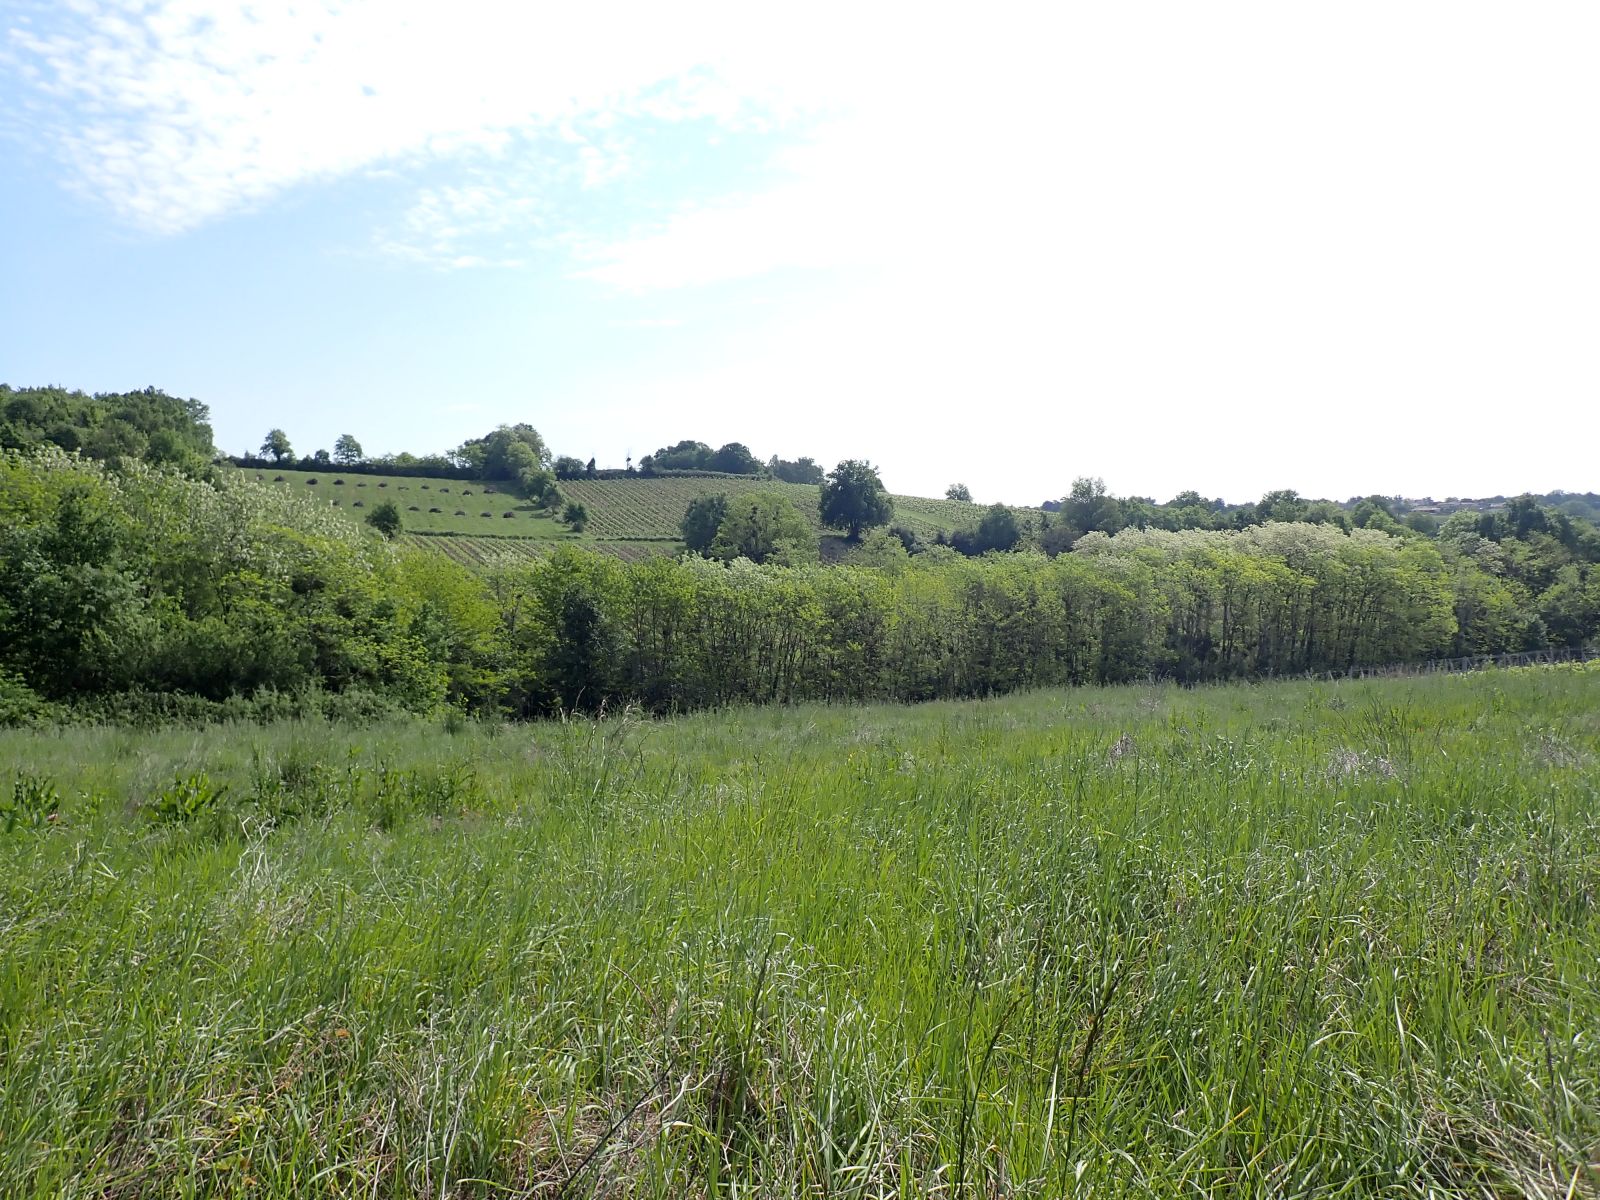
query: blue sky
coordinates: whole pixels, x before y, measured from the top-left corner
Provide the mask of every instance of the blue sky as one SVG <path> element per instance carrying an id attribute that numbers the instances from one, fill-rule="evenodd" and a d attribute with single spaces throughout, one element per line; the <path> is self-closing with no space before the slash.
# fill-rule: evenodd
<path id="1" fill-rule="evenodd" d="M 981 498 L 1036 504 L 1092 473 L 1118 491 L 1166 498 L 1185 487 L 1241 500 L 1278 486 L 1323 496 L 1600 489 L 1593 441 L 1600 428 L 1600 160 L 1593 152 L 1600 123 L 1600 19 L 1592 5 L 1352 4 L 1317 13 L 1279 4 L 899 6 L 555 5 L 347 0 L 241 6 L 198 0 L 0 1 L 0 380 L 114 391 L 151 384 L 208 402 L 223 449 L 251 449 L 276 424 L 304 451 L 353 432 L 370 452 L 444 450 L 503 421 L 531 421 L 560 450 L 614 464 L 683 437 L 746 441 L 760 456 L 871 457 L 895 491 L 932 494 L 961 479 Z"/>

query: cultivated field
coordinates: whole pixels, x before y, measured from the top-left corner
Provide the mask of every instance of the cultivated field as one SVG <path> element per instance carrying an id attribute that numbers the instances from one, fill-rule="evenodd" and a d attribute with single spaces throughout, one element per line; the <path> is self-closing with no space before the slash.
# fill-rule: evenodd
<path id="1" fill-rule="evenodd" d="M 1407 681 L 1084 690 L 902 708 L 747 710 L 675 720 L 351 728 L 289 724 L 143 733 L 98 728 L 0 735 L 0 1098 L 0 1194 L 11 1196 L 1233 1196 L 1587 1196 L 1600 1176 L 1600 672 L 1550 669 Z"/>
<path id="2" fill-rule="evenodd" d="M 543 513 L 513 491 L 494 484 L 444 479 L 344 473 L 338 471 L 312 472 L 267 469 L 242 471 L 249 477 L 303 490 L 329 502 L 358 521 L 377 504 L 390 499 L 400 508 L 405 530 L 432 533 L 452 533 L 481 537 L 533 538 L 545 540 L 580 540 L 559 521 Z"/>
<path id="3" fill-rule="evenodd" d="M 552 539 L 439 535 L 409 533 L 401 535 L 401 540 L 409 546 L 442 554 L 468 567 L 487 567 L 506 561 L 546 554 L 560 542 Z M 586 546 L 629 562 L 654 555 L 680 553 L 683 545 L 677 542 L 609 540 L 601 542 L 585 542 Z"/>
<path id="4" fill-rule="evenodd" d="M 667 477 L 648 479 L 574 480 L 559 483 L 563 495 L 586 505 L 590 521 L 581 536 L 505 488 L 471 481 L 265 469 L 244 471 L 250 477 L 315 493 L 358 521 L 375 504 L 389 498 L 399 505 L 406 530 L 423 534 L 446 533 L 472 539 L 476 547 L 453 546 L 435 539 L 416 539 L 416 543 L 468 562 L 482 561 L 488 550 L 481 544 L 489 539 L 506 538 L 605 543 L 599 547 L 632 559 L 648 553 L 677 553 L 681 548 L 679 524 L 691 500 L 704 495 L 766 490 L 784 493 L 820 534 L 818 486 L 739 477 Z M 937 533 L 976 525 L 983 506 L 921 497 L 895 496 L 895 522 L 930 540 Z M 1020 519 L 1038 521 L 1037 510 L 1013 509 Z M 544 548 L 508 546 L 509 553 L 539 553 Z"/>

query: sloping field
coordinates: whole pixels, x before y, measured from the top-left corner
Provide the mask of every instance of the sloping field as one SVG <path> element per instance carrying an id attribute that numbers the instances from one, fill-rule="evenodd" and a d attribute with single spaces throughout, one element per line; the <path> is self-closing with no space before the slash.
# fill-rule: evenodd
<path id="1" fill-rule="evenodd" d="M 765 479 L 728 477 L 671 478 L 566 481 L 559 484 L 564 494 L 586 505 L 590 517 L 588 533 L 597 538 L 664 539 L 676 541 L 680 535 L 679 525 L 691 501 L 697 497 L 722 493 L 733 495 L 751 491 L 775 491 L 788 497 L 798 510 L 816 525 L 819 490 L 815 485 L 789 484 Z"/>
<path id="2" fill-rule="evenodd" d="M 549 539 L 408 533 L 401 535 L 401 541 L 408 546 L 442 554 L 468 567 L 487 567 L 506 560 L 542 556 L 563 542 Z M 571 543 L 581 544 L 627 561 L 632 561 L 659 554 L 674 555 L 683 548 L 679 542 L 617 540 L 595 541 L 572 538 Z"/>
<path id="3" fill-rule="evenodd" d="M 516 554 L 538 553 L 538 548 L 516 545 L 518 541 L 594 543 L 627 559 L 658 552 L 675 553 L 681 548 L 679 523 L 692 500 L 705 495 L 774 491 L 786 496 L 819 533 L 823 533 L 818 514 L 820 489 L 816 485 L 792 484 L 757 478 L 721 477 L 680 477 L 562 481 L 562 494 L 585 505 L 590 519 L 583 535 L 572 533 L 564 524 L 503 487 L 476 482 L 415 477 L 264 469 L 244 472 L 254 478 L 317 495 L 357 521 L 382 500 L 392 500 L 399 506 L 407 534 L 452 534 L 452 538 L 423 537 L 408 540 L 464 562 L 485 562 L 495 548 L 485 543 L 506 541 L 505 552 Z M 981 505 L 921 497 L 895 495 L 893 521 L 930 540 L 938 533 L 975 525 L 984 510 Z M 1037 521 L 1037 510 L 1013 508 L 1020 519 Z M 465 539 L 467 545 L 446 544 Z"/>
<path id="4" fill-rule="evenodd" d="M 560 484 L 565 494 L 584 503 L 590 512 L 590 533 L 600 538 L 678 538 L 681 516 L 695 497 L 720 493 L 735 495 L 752 490 L 775 491 L 785 495 L 820 532 L 818 509 L 820 490 L 816 485 L 783 483 L 769 480 L 716 477 L 571 481 Z M 984 506 L 947 500 L 895 495 L 893 524 L 904 525 L 927 539 L 938 533 L 976 525 Z M 1019 518 L 1038 519 L 1038 510 L 1012 508 Z"/>
<path id="5" fill-rule="evenodd" d="M 390 499 L 400 507 L 404 528 L 409 531 L 458 533 L 482 536 L 578 540 L 562 523 L 538 511 L 519 495 L 493 484 L 445 479 L 287 470 L 251 470 L 244 473 L 264 482 L 275 482 L 318 496 L 359 521 L 374 505 Z"/>

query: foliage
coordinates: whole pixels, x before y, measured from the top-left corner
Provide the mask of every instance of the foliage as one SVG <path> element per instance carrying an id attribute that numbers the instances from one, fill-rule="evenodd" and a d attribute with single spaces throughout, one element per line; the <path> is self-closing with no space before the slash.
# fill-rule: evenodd
<path id="1" fill-rule="evenodd" d="M 454 453 L 455 460 L 471 469 L 477 478 L 485 480 L 523 482 L 547 473 L 551 460 L 551 452 L 538 432 L 531 425 L 520 423 L 515 425 L 502 425 L 487 435 L 463 443 Z"/>
<path id="2" fill-rule="evenodd" d="M 726 505 L 707 553 L 726 562 L 742 558 L 758 564 L 770 562 L 791 565 L 815 561 L 817 556 L 817 541 L 812 529 L 784 495 L 767 490 L 743 494 Z"/>
<path id="3" fill-rule="evenodd" d="M 691 500 L 680 523 L 680 532 L 686 548 L 693 553 L 705 553 L 709 550 L 728 509 L 729 497 L 724 491 L 715 494 L 698 496 Z"/>
<path id="4" fill-rule="evenodd" d="M 811 457 L 802 457 L 797 460 L 784 460 L 774 456 L 766 463 L 766 471 L 773 478 L 784 483 L 819 485 L 824 481 L 825 476 L 821 467 Z"/>
<path id="5" fill-rule="evenodd" d="M 393 540 L 402 532 L 403 522 L 399 507 L 392 501 L 383 501 L 374 506 L 364 519 L 366 523 L 387 538 Z"/>
<path id="6" fill-rule="evenodd" d="M 564 455 L 557 457 L 554 461 L 552 469 L 557 480 L 563 481 L 584 478 L 589 474 L 583 461 L 571 456 Z"/>
<path id="7" fill-rule="evenodd" d="M 587 526 L 588 518 L 588 512 L 586 507 L 582 502 L 573 500 L 565 503 L 562 515 L 562 521 L 568 525 L 574 533 L 582 533 Z"/>
<path id="8" fill-rule="evenodd" d="M 262 457 L 270 456 L 275 464 L 281 464 L 293 458 L 292 445 L 283 429 L 275 428 L 269 431 L 263 441 L 260 451 Z"/>
<path id="9" fill-rule="evenodd" d="M 955 483 L 948 486 L 945 492 L 945 498 L 949 500 L 970 503 L 974 500 L 970 489 L 963 483 Z"/>
<path id="10" fill-rule="evenodd" d="M 343 466 L 350 466 L 360 462 L 364 457 L 362 446 L 353 435 L 347 433 L 342 435 L 336 440 L 332 457 L 333 461 Z"/>
<path id="11" fill-rule="evenodd" d="M 819 512 L 823 525 L 846 530 L 851 540 L 858 540 L 863 529 L 887 523 L 893 515 L 894 506 L 874 467 L 864 460 L 843 460 L 829 474 L 821 489 L 819 501 Z"/>
<path id="12" fill-rule="evenodd" d="M 764 467 L 742 443 L 728 443 L 715 450 L 703 442 L 685 439 L 672 446 L 662 448 L 641 460 L 641 468 L 646 471 L 705 470 L 738 475 L 760 475 Z"/>
<path id="13" fill-rule="evenodd" d="M 575 551 L 529 559 L 525 542 L 498 556 L 484 538 L 378 538 L 331 502 L 357 494 L 337 476 L 314 490 L 227 473 L 212 483 L 135 463 L 116 469 L 52 449 L 0 456 L 0 719 L 29 722 L 65 708 L 115 719 L 199 716 L 268 695 L 346 694 L 423 712 L 445 703 L 521 715 L 628 703 L 673 710 L 747 702 L 947 698 L 1162 675 L 1189 681 L 1353 669 L 1460 654 L 1585 644 L 1600 627 L 1599 542 L 1586 524 L 1538 505 L 1446 523 L 1438 545 L 1412 533 L 1299 522 L 1216 530 L 1087 532 L 1054 558 L 1026 549 L 1029 533 L 1013 510 L 991 505 L 963 549 L 998 551 L 970 561 L 907 530 L 857 542 L 842 565 L 816 565 L 813 524 L 792 500 L 818 492 L 773 482 L 700 505 L 706 551 L 728 563 L 643 559 L 648 543 L 629 545 L 630 564 Z M 488 499 L 456 500 L 456 485 L 412 481 L 405 497 L 368 475 L 370 508 L 415 496 L 488 507 Z M 656 498 L 678 481 L 578 481 L 566 485 Z M 440 549 L 427 571 L 411 563 L 430 544 Z"/>
<path id="14" fill-rule="evenodd" d="M 1023 538 L 1023 531 L 1014 513 L 1004 505 L 995 504 L 986 509 L 975 529 L 958 532 L 951 537 L 951 544 L 964 555 L 975 556 L 994 551 L 1005 552 L 1015 550 Z"/>
<path id="15" fill-rule="evenodd" d="M 177 468 L 194 475 L 202 472 L 215 454 L 207 406 L 193 399 L 180 399 L 153 388 L 125 393 L 99 393 L 92 396 L 59 388 L 14 388 L 0 383 L 0 450 L 30 451 L 49 445 L 104 460 L 124 458 Z"/>

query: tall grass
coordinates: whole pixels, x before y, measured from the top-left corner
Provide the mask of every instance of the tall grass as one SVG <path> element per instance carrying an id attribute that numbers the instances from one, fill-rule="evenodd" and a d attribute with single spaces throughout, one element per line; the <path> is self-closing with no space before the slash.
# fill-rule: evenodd
<path id="1" fill-rule="evenodd" d="M 10 1196 L 1196 1196 L 1580 1196 L 1600 1190 L 1600 673 L 1533 671 L 1405 681 L 1057 692 L 907 708 L 805 708 L 514 727 L 268 725 L 138 734 L 108 729 L 0 735 L 0 792 L 23 813 L 0 832 L 0 1194 Z"/>

